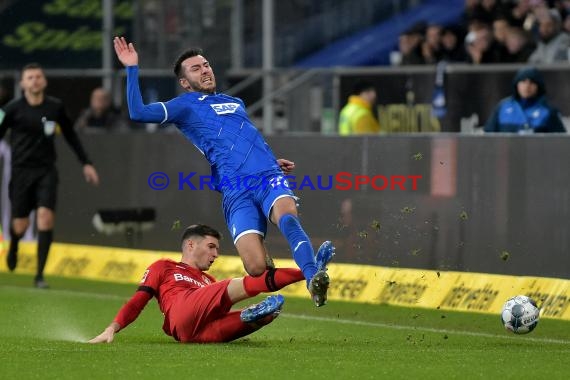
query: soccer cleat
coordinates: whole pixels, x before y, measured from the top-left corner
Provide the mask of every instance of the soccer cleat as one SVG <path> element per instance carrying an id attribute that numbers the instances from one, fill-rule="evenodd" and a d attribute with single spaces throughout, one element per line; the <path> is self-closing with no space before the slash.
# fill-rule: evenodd
<path id="1" fill-rule="evenodd" d="M 317 269 L 317 271 L 327 271 L 327 265 L 335 254 L 335 247 L 333 246 L 331 241 L 324 241 L 318 250 L 315 257 Z"/>
<path id="2" fill-rule="evenodd" d="M 317 272 L 311 279 L 309 283 L 308 289 L 316 306 L 320 307 L 326 304 L 327 298 L 327 293 L 330 281 L 329 277 L 325 269 Z"/>
<path id="3" fill-rule="evenodd" d="M 43 279 L 41 280 L 35 280 L 34 282 L 34 286 L 39 289 L 49 289 L 49 286 L 47 282 L 46 283 Z"/>
<path id="4" fill-rule="evenodd" d="M 256 304 L 250 306 L 242 310 L 240 316 L 241 321 L 246 323 L 253 322 L 257 321 L 269 315 L 279 313 L 284 303 L 284 297 L 279 294 L 275 295 L 269 296 L 266 299 Z"/>
<path id="5" fill-rule="evenodd" d="M 15 269 L 17 265 L 18 258 L 17 253 L 17 251 L 12 251 L 10 250 L 6 258 L 7 262 L 7 266 L 10 271 L 13 272 Z"/>

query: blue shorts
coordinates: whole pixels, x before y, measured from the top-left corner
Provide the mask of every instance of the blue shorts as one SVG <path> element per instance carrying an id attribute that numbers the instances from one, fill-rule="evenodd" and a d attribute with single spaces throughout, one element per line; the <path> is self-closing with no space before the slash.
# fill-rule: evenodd
<path id="1" fill-rule="evenodd" d="M 226 222 L 234 243 L 235 244 L 240 237 L 246 234 L 255 233 L 264 237 L 267 231 L 267 225 L 272 207 L 278 199 L 285 197 L 295 197 L 288 184 L 285 177 L 281 171 L 277 170 L 272 172 L 248 176 L 233 184 L 233 188 L 222 188 L 222 205 Z"/>

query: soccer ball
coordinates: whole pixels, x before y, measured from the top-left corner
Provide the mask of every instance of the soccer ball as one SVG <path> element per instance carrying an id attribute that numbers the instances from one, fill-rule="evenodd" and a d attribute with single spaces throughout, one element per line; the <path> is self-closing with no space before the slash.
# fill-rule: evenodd
<path id="1" fill-rule="evenodd" d="M 507 300 L 503 307 L 501 314 L 501 321 L 506 329 L 516 334 L 526 334 L 532 331 L 538 324 L 540 311 L 535 301 L 527 296 L 522 295 L 518 295 Z"/>

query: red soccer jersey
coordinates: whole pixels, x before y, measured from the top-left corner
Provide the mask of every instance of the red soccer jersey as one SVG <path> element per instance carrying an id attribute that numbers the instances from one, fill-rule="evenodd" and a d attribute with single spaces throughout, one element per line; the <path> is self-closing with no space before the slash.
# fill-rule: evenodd
<path id="1" fill-rule="evenodd" d="M 210 284 L 216 282 L 215 278 L 203 272 L 196 268 L 191 267 L 184 263 L 174 261 L 167 259 L 163 259 L 155 262 L 147 269 L 140 283 L 139 290 L 143 290 L 148 292 L 156 297 L 159 303 L 162 313 L 166 315 L 178 294 L 185 291 L 192 291 Z"/>
<path id="2" fill-rule="evenodd" d="M 139 286 L 139 290 L 147 291 L 157 298 L 161 310 L 163 314 L 167 314 L 178 293 L 190 290 L 195 290 L 210 284 L 216 282 L 215 278 L 201 271 L 186 264 L 165 259 L 154 262 L 145 272 Z"/>
<path id="3" fill-rule="evenodd" d="M 207 285 L 216 282 L 215 278 L 203 272 L 184 263 L 174 261 L 167 259 L 162 259 L 155 262 L 148 267 L 144 274 L 137 292 L 121 309 L 115 318 L 115 322 L 119 323 L 122 329 L 135 320 L 151 298 L 155 296 L 159 303 L 160 309 L 165 316 L 163 330 L 170 336 L 170 329 L 168 317 L 168 313 L 176 298 L 182 292 L 192 292 Z"/>

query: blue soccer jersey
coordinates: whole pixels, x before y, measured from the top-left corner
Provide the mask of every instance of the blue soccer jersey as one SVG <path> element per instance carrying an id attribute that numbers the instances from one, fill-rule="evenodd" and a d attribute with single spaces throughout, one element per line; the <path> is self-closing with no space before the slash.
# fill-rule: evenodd
<path id="1" fill-rule="evenodd" d="M 167 102 L 161 102 L 144 105 L 138 82 L 138 66 L 128 66 L 127 71 L 127 99 L 131 119 L 138 122 L 172 123 L 201 151 L 211 165 L 213 185 L 220 191 L 219 184 L 235 178 L 240 178 L 280 169 L 273 153 L 259 132 L 248 117 L 244 104 L 241 99 L 218 93 L 212 94 L 207 94 L 196 92 L 185 93 Z"/>
<path id="2" fill-rule="evenodd" d="M 172 123 L 202 152 L 211 165 L 212 175 L 212 183 L 218 191 L 223 193 L 222 204 L 227 225 L 235 243 L 243 234 L 254 233 L 265 236 L 267 229 L 267 221 L 274 203 L 282 197 L 295 197 L 288 187 L 277 161 L 270 148 L 248 117 L 243 102 L 238 98 L 222 94 L 206 94 L 198 92 L 185 93 L 167 102 L 160 102 L 144 105 L 138 82 L 138 66 L 128 66 L 127 71 L 127 98 L 130 116 L 132 120 L 141 122 Z"/>

